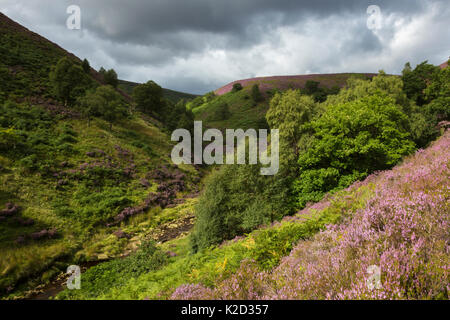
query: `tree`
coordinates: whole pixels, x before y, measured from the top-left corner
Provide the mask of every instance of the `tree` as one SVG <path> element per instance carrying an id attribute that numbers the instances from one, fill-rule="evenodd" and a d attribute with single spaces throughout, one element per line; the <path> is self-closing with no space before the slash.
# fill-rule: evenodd
<path id="1" fill-rule="evenodd" d="M 231 115 L 228 104 L 226 103 L 221 103 L 216 109 L 214 112 L 213 116 L 213 120 L 219 121 L 224 120 L 228 120 Z"/>
<path id="2" fill-rule="evenodd" d="M 77 98 L 83 95 L 89 86 L 90 80 L 81 67 L 65 56 L 64 58 L 60 59 L 50 72 L 50 82 L 53 88 L 53 91 L 56 97 L 62 101 L 65 105 L 69 105 L 75 102 Z"/>
<path id="3" fill-rule="evenodd" d="M 310 95 L 314 95 L 319 89 L 320 82 L 311 80 L 307 80 L 305 84 L 304 90 L 305 94 Z"/>
<path id="4" fill-rule="evenodd" d="M 292 204 L 289 189 L 291 181 L 282 173 L 272 176 L 264 176 L 260 175 L 261 164 L 256 165 L 227 165 L 214 172 L 207 178 L 204 191 L 195 210 L 197 220 L 191 238 L 191 247 L 194 251 L 218 244 L 227 239 L 231 239 L 238 235 L 248 232 L 259 226 L 273 222 L 292 212 Z"/>
<path id="5" fill-rule="evenodd" d="M 239 83 L 235 83 L 234 85 L 233 83 L 232 92 L 234 93 L 239 91 L 243 89 L 242 85 Z"/>
<path id="6" fill-rule="evenodd" d="M 126 107 L 120 94 L 111 86 L 99 86 L 97 89 L 88 91 L 84 97 L 79 99 L 79 107 L 82 114 L 88 118 L 89 123 L 92 116 L 99 116 L 101 117 L 110 123 L 110 131 L 114 122 L 121 117 L 120 116 L 126 113 Z"/>
<path id="7" fill-rule="evenodd" d="M 263 97 L 259 89 L 259 85 L 258 84 L 254 84 L 252 87 L 251 95 L 253 100 L 255 104 L 263 100 Z"/>
<path id="8" fill-rule="evenodd" d="M 450 115 L 450 69 L 447 65 L 447 67 L 442 69 L 435 73 L 431 82 L 424 91 L 426 100 L 431 102 L 426 108 L 426 112 L 431 115 L 435 116 L 437 121 L 441 121 L 444 120 L 449 121 Z"/>
<path id="9" fill-rule="evenodd" d="M 173 103 L 167 102 L 166 110 L 164 113 L 164 123 L 168 130 L 171 131 L 181 128 L 186 129 L 193 133 L 194 116 L 191 110 L 186 109 L 186 103 L 184 99 L 182 99 L 174 105 Z"/>
<path id="10" fill-rule="evenodd" d="M 439 67 L 434 66 L 425 61 L 415 67 L 412 71 L 409 63 L 406 64 L 404 69 L 402 73 L 402 78 L 404 85 L 404 92 L 406 93 L 407 97 L 415 101 L 417 105 L 421 106 L 430 102 L 425 95 L 425 90 L 429 84 L 433 79 L 439 71 Z"/>
<path id="11" fill-rule="evenodd" d="M 110 85 L 115 88 L 117 88 L 118 84 L 118 76 L 114 69 L 111 69 L 103 73 L 103 75 L 104 81 L 106 85 Z"/>
<path id="12" fill-rule="evenodd" d="M 85 58 L 82 62 L 82 67 L 85 73 L 89 74 L 90 72 L 90 66 L 89 61 Z"/>
<path id="13" fill-rule="evenodd" d="M 319 201 L 325 193 L 343 188 L 377 170 L 389 169 L 401 160 L 403 156 L 410 154 L 416 147 L 410 136 L 409 131 L 408 118 L 402 111 L 401 107 L 395 104 L 395 100 L 384 93 L 379 93 L 356 100 L 336 105 L 329 106 L 322 115 L 304 126 L 312 131 L 313 139 L 309 147 L 301 152 L 298 158 L 299 169 L 300 173 L 293 187 L 297 197 L 298 206 L 303 207 L 306 203 Z"/>
<path id="14" fill-rule="evenodd" d="M 426 109 L 419 107 L 412 101 L 408 98 L 404 90 L 404 85 L 402 79 L 396 76 L 388 76 L 381 70 L 379 75 L 373 77 L 371 81 L 355 78 L 350 78 L 347 82 L 347 86 L 336 95 L 329 96 L 323 105 L 330 106 L 357 100 L 366 97 L 376 94 L 385 94 L 392 98 L 401 109 L 409 118 L 409 131 L 414 142 L 420 147 L 425 146 L 428 142 L 432 140 L 435 135 L 436 130 L 434 128 L 436 124 L 426 113 Z M 403 73 L 407 73 L 408 67 L 406 67 Z"/>
<path id="15" fill-rule="evenodd" d="M 312 116 L 318 111 L 317 106 L 311 97 L 309 96 L 302 95 L 299 90 L 292 90 L 290 89 L 283 93 L 276 93 L 270 103 L 270 107 L 266 115 L 267 121 L 271 129 L 279 129 L 280 141 L 280 161 L 290 161 L 296 158 L 298 153 L 298 142 L 303 132 L 302 127 L 304 124 L 311 120 Z"/>
<path id="16" fill-rule="evenodd" d="M 147 114 L 151 114 L 152 113 L 157 116 L 161 117 L 161 113 L 165 105 L 163 98 L 163 91 L 161 87 L 153 81 L 148 81 L 147 83 L 136 86 L 133 91 L 133 98 L 135 102 L 138 109 Z"/>

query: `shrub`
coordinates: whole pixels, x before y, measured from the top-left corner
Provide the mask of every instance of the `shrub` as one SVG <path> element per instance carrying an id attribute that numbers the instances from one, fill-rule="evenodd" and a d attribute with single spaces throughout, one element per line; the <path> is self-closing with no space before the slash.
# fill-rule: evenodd
<path id="1" fill-rule="evenodd" d="M 255 104 L 263 100 L 263 97 L 259 89 L 259 88 L 258 84 L 254 84 L 252 87 L 251 95 L 253 100 Z"/>
<path id="2" fill-rule="evenodd" d="M 233 86 L 231 92 L 235 93 L 236 92 L 241 91 L 243 88 L 241 84 L 240 83 L 237 83 L 233 84 Z"/>
<path id="3" fill-rule="evenodd" d="M 215 110 L 212 119 L 217 121 L 229 119 L 231 115 L 228 104 L 226 103 L 221 103 Z"/>
<path id="4" fill-rule="evenodd" d="M 153 81 L 148 81 L 147 83 L 136 86 L 133 90 L 133 98 L 135 102 L 138 109 L 145 113 L 149 114 L 160 115 L 165 105 L 163 98 L 163 91 L 161 87 Z"/>
<path id="5" fill-rule="evenodd" d="M 78 97 L 82 96 L 86 90 L 90 85 L 90 80 L 81 67 L 68 58 L 66 57 L 60 59 L 56 65 L 52 69 L 49 76 L 51 85 L 52 85 L 55 96 L 62 101 L 66 106 L 74 103 Z"/>
<path id="6" fill-rule="evenodd" d="M 292 206 L 290 199 L 289 187 L 290 181 L 286 174 L 281 172 L 274 176 L 260 176 L 260 165 L 226 165 L 210 176 L 206 183 L 205 190 L 195 210 L 197 218 L 191 240 L 191 246 L 194 251 L 214 245 L 223 241 L 252 230 L 258 226 L 271 223 L 291 212 Z"/>
<path id="7" fill-rule="evenodd" d="M 293 185 L 297 198 L 299 207 L 303 207 L 307 202 L 320 200 L 323 195 L 327 192 L 347 187 L 353 182 L 366 176 L 375 170 L 384 170 L 390 168 L 400 161 L 402 157 L 411 153 L 416 145 L 409 139 L 408 126 L 408 118 L 394 102 L 394 100 L 386 95 L 374 95 L 359 100 L 330 107 L 318 118 L 305 126 L 312 131 L 313 139 L 311 146 L 300 154 L 298 161 L 300 169 L 299 176 Z"/>
<path id="8" fill-rule="evenodd" d="M 58 298 L 67 299 L 72 299 L 82 295 L 84 299 L 94 298 L 113 288 L 119 288 L 125 284 L 130 279 L 160 268 L 166 263 L 168 259 L 166 254 L 156 247 L 152 241 L 143 243 L 137 251 L 129 256 L 122 259 L 117 259 L 107 262 L 102 263 L 87 270 L 82 277 L 82 285 L 80 290 L 67 290 L 60 294 Z"/>

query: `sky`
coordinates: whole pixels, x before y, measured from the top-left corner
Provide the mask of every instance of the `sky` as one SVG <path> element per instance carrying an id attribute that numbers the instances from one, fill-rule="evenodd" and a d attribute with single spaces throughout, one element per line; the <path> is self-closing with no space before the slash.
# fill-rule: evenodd
<path id="1" fill-rule="evenodd" d="M 138 82 L 155 81 L 163 87 L 190 93 L 201 94 L 214 90 L 232 81 L 260 76 L 350 72 L 377 72 L 382 69 L 388 73 L 399 74 L 408 60 L 413 66 L 425 60 L 439 65 L 450 57 L 450 4 L 448 0 L 347 0 L 343 1 L 329 0 L 139 0 L 0 0 L 0 11 L 29 29 L 40 34 L 83 59 L 87 58 L 93 68 L 115 69 L 121 79 Z M 67 21 L 71 16 L 66 9 L 71 5 L 79 5 L 81 26 L 79 30 L 67 28 Z"/>

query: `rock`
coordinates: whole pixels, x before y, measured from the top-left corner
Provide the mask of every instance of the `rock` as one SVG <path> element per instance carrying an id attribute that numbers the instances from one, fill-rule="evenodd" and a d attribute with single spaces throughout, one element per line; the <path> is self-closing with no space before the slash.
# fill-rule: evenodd
<path id="1" fill-rule="evenodd" d="M 113 233 L 118 239 L 127 238 L 125 239 L 130 239 L 131 237 L 131 236 L 120 229 L 118 230 L 117 231 Z"/>
<path id="2" fill-rule="evenodd" d="M 30 226 L 34 224 L 34 220 L 30 218 L 29 219 L 25 219 L 21 217 L 17 217 L 16 219 L 15 217 L 16 222 L 21 225 L 24 226 Z"/>
<path id="3" fill-rule="evenodd" d="M 167 251 L 166 254 L 167 255 L 170 257 L 174 257 L 178 256 L 175 252 L 169 251 Z"/>
<path id="4" fill-rule="evenodd" d="M 24 236 L 20 236 L 15 240 L 16 244 L 23 244 L 25 242 L 25 238 Z"/>
<path id="5" fill-rule="evenodd" d="M 0 211 L 0 216 L 11 216 L 19 212 L 20 208 L 12 203 L 6 203 L 5 208 L 6 206 L 6 208 Z"/>

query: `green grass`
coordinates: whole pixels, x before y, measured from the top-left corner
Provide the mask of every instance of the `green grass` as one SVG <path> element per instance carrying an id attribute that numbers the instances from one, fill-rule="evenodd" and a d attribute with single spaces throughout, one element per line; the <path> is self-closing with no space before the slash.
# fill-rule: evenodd
<path id="1" fill-rule="evenodd" d="M 108 124 L 100 119 L 94 119 L 89 127 L 85 121 L 75 119 L 58 121 L 50 117 L 40 115 L 42 119 L 36 118 L 35 110 L 19 105 L 9 110 L 11 114 L 7 115 L 3 114 L 3 122 L 11 124 L 19 135 L 23 137 L 24 149 L 8 153 L 2 152 L 0 158 L 2 169 L 0 173 L 0 208 L 4 208 L 5 203 L 12 202 L 23 208 L 20 214 L 23 218 L 32 218 L 35 222 L 33 226 L 22 227 L 11 219 L 0 222 L 0 286 L 2 290 L 28 279 L 41 278 L 48 269 L 58 261 L 63 259 L 75 262 L 90 260 L 96 260 L 99 256 L 108 257 L 116 256 L 126 249 L 130 241 L 126 239 L 117 240 L 112 234 L 118 227 L 105 227 L 105 223 L 120 212 L 124 207 L 141 204 L 149 192 L 156 190 L 157 184 L 153 183 L 150 189 L 144 188 L 139 182 L 147 173 L 163 164 L 170 164 L 169 155 L 171 148 L 168 137 L 157 128 L 146 122 L 137 115 L 114 125 L 111 132 Z M 101 169 L 88 171 L 82 175 L 76 174 L 68 176 L 66 184 L 61 187 L 56 187 L 60 179 L 44 172 L 48 169 L 52 172 L 66 172 L 76 169 L 85 162 L 91 163 L 102 159 L 88 157 L 85 153 L 99 149 L 103 150 L 118 165 L 117 169 L 105 170 Z M 122 228 L 136 235 L 137 231 L 126 228 L 132 227 L 138 222 L 148 222 L 143 228 L 148 231 L 160 224 L 176 218 L 178 213 L 162 212 L 156 208 L 121 225 Z M 59 239 L 38 241 L 30 240 L 23 244 L 16 244 L 15 240 L 22 235 L 56 227 L 60 235 Z M 133 176 L 122 178 L 123 170 L 130 164 L 128 160 L 120 157 L 115 146 L 128 150 L 132 155 L 136 169 Z M 197 175 L 196 170 L 181 166 L 188 176 Z M 66 162 L 68 167 L 62 169 L 61 162 Z M 25 120 L 34 125 L 27 130 L 29 124 Z M 34 142 L 42 139 L 42 143 Z"/>
<path id="2" fill-rule="evenodd" d="M 244 259 L 251 259 L 255 261 L 261 270 L 270 270 L 277 266 L 283 257 L 287 256 L 297 242 L 311 237 L 328 224 L 334 224 L 351 215 L 357 210 L 365 206 L 366 202 L 372 195 L 373 185 L 366 185 L 355 190 L 338 192 L 323 209 L 317 210 L 311 209 L 309 213 L 303 213 L 297 221 L 285 221 L 272 226 L 257 230 L 239 239 L 229 241 L 218 247 L 212 247 L 194 254 L 190 253 L 189 236 L 184 236 L 157 246 L 162 251 L 174 251 L 178 256 L 168 258 L 167 263 L 159 268 L 142 274 L 136 277 L 131 277 L 125 282 L 119 281 L 115 284 L 110 285 L 98 295 L 93 295 L 87 290 L 66 290 L 56 298 L 61 299 L 167 299 L 179 285 L 187 283 L 199 283 L 211 287 L 220 281 L 230 276 L 237 270 Z M 85 273 L 86 288 L 90 288 L 98 282 L 92 279 L 92 275 L 99 272 L 99 267 L 94 267 Z M 101 270 L 107 273 L 114 268 L 112 264 L 111 268 L 102 265 Z M 98 288 L 93 291 L 98 292 Z"/>
<path id="3" fill-rule="evenodd" d="M 215 96 L 212 100 L 201 105 L 192 110 L 195 116 L 195 120 L 202 121 L 205 127 L 217 128 L 222 130 L 229 128 L 240 129 L 259 128 L 261 125 L 261 121 L 265 119 L 265 114 L 269 108 L 268 99 L 259 103 L 255 104 L 251 98 L 250 87 L 247 87 L 242 90 L 237 92 L 232 92 L 219 96 Z M 216 119 L 215 114 L 215 110 L 224 103 L 228 104 L 229 110 L 231 114 L 228 119 Z"/>

